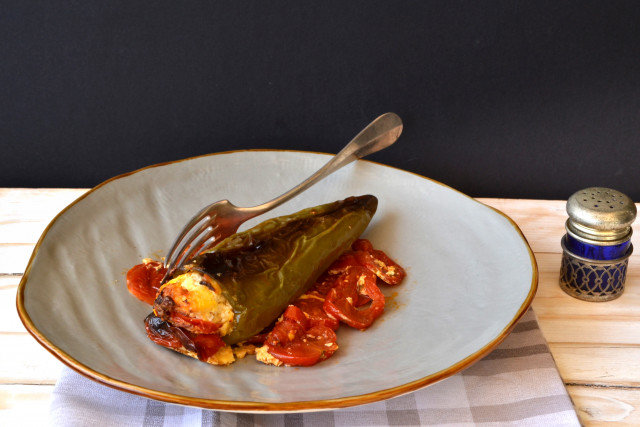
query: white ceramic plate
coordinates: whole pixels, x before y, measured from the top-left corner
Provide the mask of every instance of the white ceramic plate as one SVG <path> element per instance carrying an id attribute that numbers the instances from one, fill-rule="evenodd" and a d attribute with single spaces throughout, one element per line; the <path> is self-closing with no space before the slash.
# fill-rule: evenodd
<path id="1" fill-rule="evenodd" d="M 372 402 L 412 391 L 454 374 L 485 355 L 503 339 L 530 304 L 537 286 L 537 270 L 533 254 L 519 229 L 508 217 L 442 184 L 408 172 L 362 160 L 348 166 L 268 215 L 273 217 L 353 195 L 372 194 L 379 198 L 379 209 L 364 235 L 408 270 L 408 276 L 400 287 L 384 290 L 389 295 L 396 292 L 382 318 L 365 333 L 342 326 L 338 333 L 339 351 L 330 359 L 311 368 L 280 368 L 264 365 L 249 357 L 228 367 L 215 367 L 155 345 L 147 339 L 142 322 L 151 309 L 127 293 L 124 272 L 145 257 L 161 257 L 183 225 L 201 206 L 226 197 L 238 206 L 250 206 L 267 201 L 303 180 L 328 160 L 330 155 L 284 151 L 244 151 L 205 156 L 151 167 L 111 179 L 79 198 L 52 221 L 36 246 L 18 291 L 18 309 L 25 326 L 40 343 L 71 368 L 108 386 L 169 402 L 233 411 L 299 411 L 329 409 Z"/>

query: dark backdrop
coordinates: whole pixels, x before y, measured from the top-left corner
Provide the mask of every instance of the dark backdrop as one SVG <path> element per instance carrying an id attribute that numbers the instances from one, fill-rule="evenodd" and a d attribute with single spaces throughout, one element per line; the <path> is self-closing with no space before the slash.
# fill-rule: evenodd
<path id="1" fill-rule="evenodd" d="M 637 167 L 640 150 L 640 3 L 635 1 L 366 1 L 148 2 L 83 0 L 76 2 L 5 2 L 0 8 L 0 186 L 89 187 L 117 174 L 155 163 L 212 152 L 248 148 L 280 148 L 335 152 L 363 126 L 382 112 L 395 111 L 405 120 L 405 132 L 397 144 L 371 159 L 432 177 L 475 196 L 565 198 L 579 188 L 593 185 L 614 186 L 640 201 L 640 174 Z"/>

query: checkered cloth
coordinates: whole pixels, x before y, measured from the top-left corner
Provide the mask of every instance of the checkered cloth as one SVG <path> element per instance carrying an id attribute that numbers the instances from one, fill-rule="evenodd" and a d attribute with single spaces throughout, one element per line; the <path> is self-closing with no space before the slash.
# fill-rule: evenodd
<path id="1" fill-rule="evenodd" d="M 443 424 L 466 425 L 528 425 L 579 426 L 578 421 L 571 402 L 561 380 L 533 312 L 529 310 L 502 344 L 486 357 L 464 371 L 434 385 L 400 397 L 371 404 L 332 411 L 306 413 L 261 415 L 219 412 L 163 403 L 118 391 L 91 381 L 67 369 L 63 373 L 54 390 L 51 411 L 52 424 L 60 426 L 121 426 L 253 426 L 362 426 L 385 425 L 439 425 Z"/>

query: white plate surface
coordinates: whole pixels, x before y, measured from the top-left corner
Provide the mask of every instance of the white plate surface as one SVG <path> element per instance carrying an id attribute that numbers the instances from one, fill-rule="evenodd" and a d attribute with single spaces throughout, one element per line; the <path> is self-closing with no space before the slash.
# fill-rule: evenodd
<path id="1" fill-rule="evenodd" d="M 142 321 L 151 309 L 127 293 L 124 278 L 125 271 L 144 257 L 161 257 L 186 221 L 206 203 L 226 198 L 239 206 L 251 206 L 269 200 L 306 178 L 329 159 L 329 155 L 301 152 L 269 151 L 245 151 L 206 156 L 144 169 L 103 183 L 60 214 L 43 234 L 18 293 L 22 319 L 35 337 L 57 356 L 82 373 L 114 387 L 167 401 L 230 410 L 253 411 L 291 411 L 321 409 L 366 403 L 410 391 L 459 371 L 498 343 L 530 304 L 538 281 L 534 257 L 520 232 L 506 216 L 444 185 L 404 171 L 362 160 L 344 168 L 266 216 L 275 216 L 354 195 L 373 194 L 379 198 L 379 209 L 364 235 L 407 269 L 408 276 L 400 287 L 384 289 L 387 296 L 394 294 L 382 318 L 365 333 L 342 326 L 338 333 L 339 351 L 330 359 L 311 368 L 278 368 L 261 364 L 251 356 L 228 367 L 214 367 L 157 346 L 147 339 Z"/>

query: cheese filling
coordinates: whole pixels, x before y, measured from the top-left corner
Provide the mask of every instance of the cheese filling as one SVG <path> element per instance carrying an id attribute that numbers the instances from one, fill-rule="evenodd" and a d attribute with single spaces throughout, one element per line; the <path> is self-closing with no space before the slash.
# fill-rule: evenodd
<path id="1" fill-rule="evenodd" d="M 218 331 L 222 337 L 232 330 L 234 315 L 232 307 L 222 294 L 219 284 L 209 277 L 198 272 L 192 271 L 176 277 L 164 284 L 159 290 L 159 295 L 171 298 L 174 304 L 172 310 L 181 315 L 190 318 L 221 325 Z"/>

